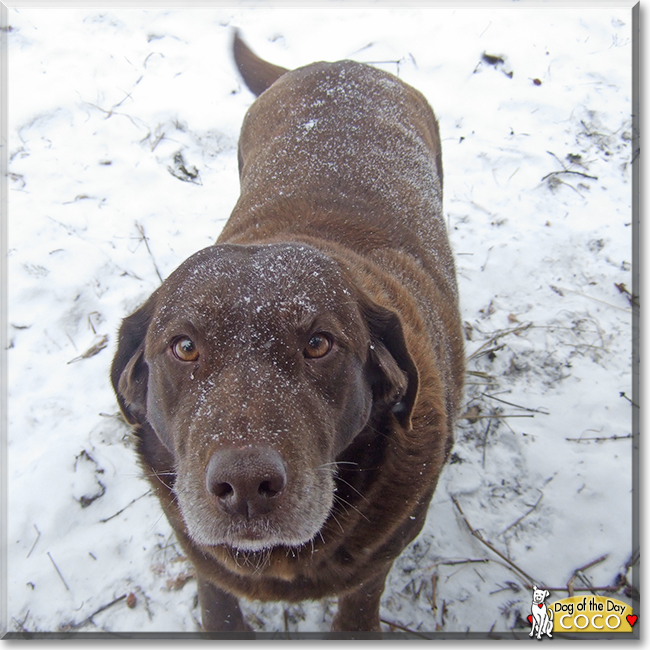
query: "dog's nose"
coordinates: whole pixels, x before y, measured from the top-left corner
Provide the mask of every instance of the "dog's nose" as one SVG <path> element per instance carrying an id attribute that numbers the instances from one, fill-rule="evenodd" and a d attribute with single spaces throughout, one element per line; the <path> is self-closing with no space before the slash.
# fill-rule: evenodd
<path id="1" fill-rule="evenodd" d="M 208 492 L 216 497 L 219 507 L 230 515 L 238 514 L 249 518 L 269 513 L 277 504 L 286 484 L 286 470 L 280 454 L 272 448 L 251 446 L 242 449 L 232 448 L 219 450 L 212 455 L 206 469 L 206 485 Z"/>

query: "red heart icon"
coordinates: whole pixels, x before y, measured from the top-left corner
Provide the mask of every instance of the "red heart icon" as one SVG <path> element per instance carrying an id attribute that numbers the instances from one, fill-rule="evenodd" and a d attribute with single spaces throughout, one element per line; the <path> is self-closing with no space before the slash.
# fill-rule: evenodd
<path id="1" fill-rule="evenodd" d="M 627 614 L 626 619 L 632 628 L 636 622 L 638 619 L 639 618 L 635 615 L 628 615 Z"/>
<path id="2" fill-rule="evenodd" d="M 543 603 L 541 603 L 537 605 L 539 606 L 537 607 L 541 608 L 543 607 Z"/>
<path id="3" fill-rule="evenodd" d="M 528 620 L 531 625 L 533 624 L 533 619 L 532 615 L 528 615 Z"/>

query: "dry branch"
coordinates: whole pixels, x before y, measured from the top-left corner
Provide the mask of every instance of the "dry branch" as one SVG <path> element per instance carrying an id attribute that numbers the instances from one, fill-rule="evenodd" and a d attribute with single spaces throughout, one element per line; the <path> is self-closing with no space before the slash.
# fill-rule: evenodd
<path id="1" fill-rule="evenodd" d="M 542 494 L 540 490 L 540 495 L 537 501 L 526 513 L 521 516 L 505 529 L 501 534 L 502 535 L 515 526 L 535 510 L 541 501 L 543 497 L 543 492 Z"/>
<path id="2" fill-rule="evenodd" d="M 138 222 L 135 223 L 137 229 L 141 236 L 142 240 L 145 244 L 146 248 L 152 260 L 154 267 L 156 273 L 162 285 L 163 279 L 159 270 L 155 259 L 149 245 L 148 239 L 144 231 L 144 227 Z"/>
<path id="3" fill-rule="evenodd" d="M 41 533 L 35 524 L 33 526 L 37 533 L 37 537 L 29 552 L 27 556 L 27 558 L 29 558 L 35 547 L 39 539 L 40 539 Z"/>
<path id="4" fill-rule="evenodd" d="M 555 176 L 561 174 L 571 174 L 578 175 L 594 180 L 598 180 L 598 177 L 592 176 L 582 172 L 569 170 L 564 170 L 551 172 L 545 175 L 541 180 L 543 181 L 550 177 Z"/>
<path id="5" fill-rule="evenodd" d="M 567 584 L 567 590 L 570 596 L 572 597 L 575 590 L 574 585 L 575 578 L 579 578 L 587 585 L 587 589 L 582 589 L 585 590 L 591 591 L 595 594 L 598 589 L 593 587 L 582 573 L 589 568 L 604 561 L 608 556 L 607 554 L 597 559 L 592 561 L 585 565 L 575 570 L 571 578 Z"/>
<path id="6" fill-rule="evenodd" d="M 431 637 L 397 623 L 389 621 L 384 619 L 380 619 L 380 623 L 381 622 L 387 625 L 393 629 L 398 629 L 403 631 L 414 635 L 424 639 L 430 640 Z"/>
<path id="7" fill-rule="evenodd" d="M 48 550 L 47 554 L 51 561 L 57 573 L 68 591 L 71 591 L 57 565 L 51 555 L 49 551 Z"/>
<path id="8" fill-rule="evenodd" d="M 616 440 L 629 439 L 632 437 L 632 433 L 624 436 L 615 435 L 607 437 L 602 437 L 580 438 L 564 438 L 568 441 L 581 442 L 590 442 L 595 441 L 599 442 L 603 441 Z"/>
<path id="9" fill-rule="evenodd" d="M 64 631 L 80 629 L 89 623 L 93 622 L 93 617 L 109 608 L 127 598 L 127 594 L 123 594 L 107 604 L 102 606 L 80 622 L 78 623 L 68 623 L 63 625 L 61 629 Z"/>
<path id="10" fill-rule="evenodd" d="M 495 333 L 475 351 L 467 357 L 467 363 L 468 362 L 490 351 L 485 349 L 490 345 L 494 345 L 498 339 L 511 334 L 518 334 L 532 327 L 532 323 L 527 323 L 514 328 L 499 330 Z"/>
<path id="11" fill-rule="evenodd" d="M 483 397 L 487 397 L 491 399 L 495 400 L 507 405 L 527 411 L 532 413 L 549 414 L 548 411 L 540 409 L 535 409 L 528 407 L 521 406 L 507 401 L 492 395 L 486 394 L 488 393 L 483 393 Z"/>
<path id="12" fill-rule="evenodd" d="M 639 405 L 629 398 L 624 391 L 620 391 L 619 395 L 629 401 L 634 407 L 639 408 Z"/>
<path id="13" fill-rule="evenodd" d="M 135 498 L 128 504 L 120 510 L 112 515 L 104 519 L 100 519 L 100 523 L 105 523 L 118 516 L 123 512 L 129 507 L 142 498 L 150 494 L 153 491 L 149 490 L 138 497 Z"/>
<path id="14" fill-rule="evenodd" d="M 432 589 L 432 594 L 431 601 L 432 611 L 435 613 L 437 609 L 436 591 L 437 583 L 437 574 L 433 573 L 431 577 Z"/>
<path id="15" fill-rule="evenodd" d="M 456 507 L 465 523 L 468 529 L 472 535 L 496 554 L 528 581 L 530 585 L 537 584 L 542 584 L 535 580 L 521 569 L 488 541 L 483 538 L 480 532 L 472 527 L 462 510 L 457 500 L 454 496 L 450 497 Z"/>
<path id="16" fill-rule="evenodd" d="M 98 354 L 102 350 L 106 348 L 108 344 L 108 335 L 103 335 L 89 348 L 85 352 L 78 356 L 67 362 L 68 365 L 84 359 L 90 358 Z"/>
<path id="17" fill-rule="evenodd" d="M 473 422 L 477 420 L 486 419 L 494 419 L 519 418 L 534 418 L 535 416 L 531 414 L 500 414 L 496 414 L 488 415 L 481 415 L 461 416 L 459 419 L 469 420 Z"/>

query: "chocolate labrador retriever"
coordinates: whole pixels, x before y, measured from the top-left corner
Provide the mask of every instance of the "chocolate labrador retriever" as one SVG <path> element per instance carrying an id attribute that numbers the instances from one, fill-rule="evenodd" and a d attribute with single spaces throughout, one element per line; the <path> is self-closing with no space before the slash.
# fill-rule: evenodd
<path id="1" fill-rule="evenodd" d="M 338 595 L 338 611 L 331 626 L 334 631 L 380 630 L 379 602 L 392 562 L 421 530 L 440 471 L 452 447 L 452 427 L 463 384 L 463 350 L 454 266 L 443 219 L 441 151 L 437 121 L 424 96 L 392 75 L 357 62 L 315 63 L 290 72 L 261 60 L 235 35 L 234 53 L 241 75 L 258 98 L 246 113 L 239 142 L 241 195 L 217 243 L 188 258 L 121 327 L 111 377 L 122 412 L 138 434 L 141 463 L 184 550 L 196 568 L 204 631 L 249 630 L 237 598 L 296 601 Z"/>

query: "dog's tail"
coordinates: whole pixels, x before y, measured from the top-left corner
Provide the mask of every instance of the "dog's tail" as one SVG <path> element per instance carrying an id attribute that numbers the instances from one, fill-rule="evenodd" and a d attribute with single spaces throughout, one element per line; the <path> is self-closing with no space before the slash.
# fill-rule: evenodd
<path id="1" fill-rule="evenodd" d="M 239 30 L 235 29 L 233 40 L 233 53 L 236 64 L 245 83 L 250 90 L 257 96 L 269 87 L 281 76 L 288 71 L 287 69 L 270 63 L 262 59 L 252 52 L 252 51 L 240 37 Z"/>

